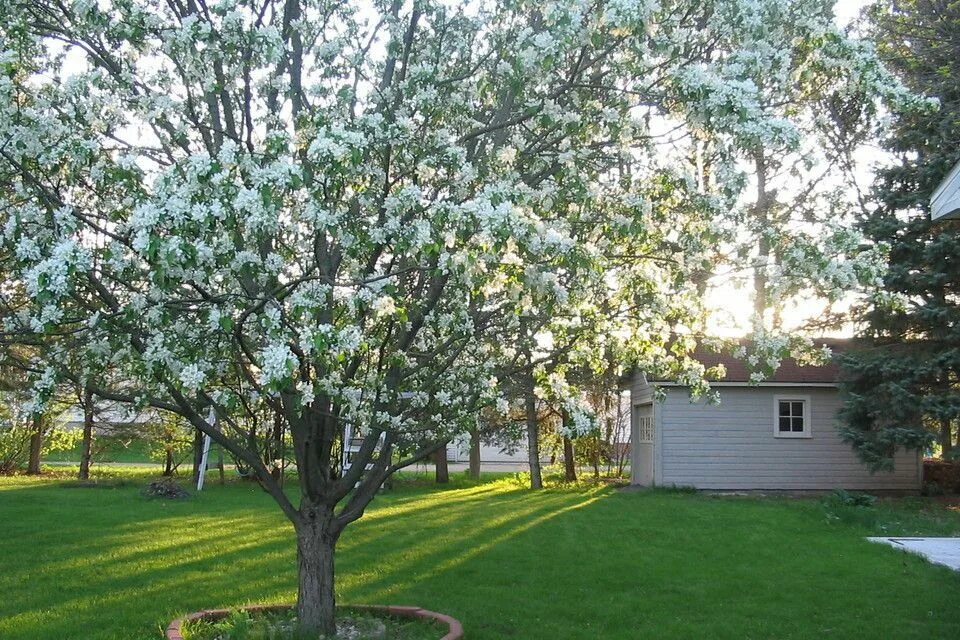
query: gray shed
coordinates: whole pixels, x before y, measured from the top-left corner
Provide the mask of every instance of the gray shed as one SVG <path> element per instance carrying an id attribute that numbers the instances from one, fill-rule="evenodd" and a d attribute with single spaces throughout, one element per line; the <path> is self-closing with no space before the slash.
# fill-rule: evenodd
<path id="1" fill-rule="evenodd" d="M 695 354 L 707 367 L 722 362 L 728 371 L 725 379 L 711 384 L 720 394 L 721 404 L 709 404 L 703 399 L 691 403 L 687 389 L 667 380 L 648 380 L 643 371 L 635 371 L 631 383 L 631 483 L 643 486 L 690 486 L 700 489 L 729 490 L 827 490 L 838 489 L 904 493 L 919 491 L 922 479 L 922 460 L 919 452 L 899 451 L 892 471 L 871 473 L 837 432 L 836 414 L 840 406 L 836 365 L 802 366 L 791 360 L 785 360 L 772 378 L 755 385 L 749 384 L 749 369 L 730 355 L 705 352 Z M 665 396 L 657 401 L 657 387 Z M 834 349 L 842 344 L 833 342 Z"/>

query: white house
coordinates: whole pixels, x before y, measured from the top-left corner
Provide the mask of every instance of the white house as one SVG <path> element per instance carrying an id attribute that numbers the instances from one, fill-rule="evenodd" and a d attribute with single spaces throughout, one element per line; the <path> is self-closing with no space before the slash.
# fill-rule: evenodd
<path id="1" fill-rule="evenodd" d="M 95 411 L 94 428 L 97 433 L 107 428 L 114 428 L 119 426 L 132 427 L 140 427 L 159 420 L 160 416 L 156 410 L 152 409 L 138 410 L 128 406 L 118 403 L 100 401 L 96 403 Z M 59 424 L 69 430 L 83 428 L 84 418 L 84 408 L 78 404 L 72 404 L 63 411 L 58 417 Z"/>
<path id="2" fill-rule="evenodd" d="M 481 441 L 480 454 L 480 459 L 483 463 L 519 465 L 528 465 L 528 449 L 525 439 L 521 438 L 509 446 L 505 447 Z M 468 435 L 464 435 L 451 442 L 447 449 L 447 455 L 448 461 L 458 463 L 465 463 L 469 461 L 469 453 L 470 443 Z"/>
<path id="3" fill-rule="evenodd" d="M 709 367 L 722 362 L 727 369 L 726 379 L 711 384 L 720 394 L 721 404 L 708 404 L 704 399 L 691 403 L 687 389 L 665 380 L 648 380 L 642 371 L 635 372 L 631 381 L 632 484 L 647 486 L 691 486 L 700 489 L 729 490 L 827 490 L 838 489 L 904 493 L 919 491 L 923 477 L 920 452 L 898 452 L 892 472 L 871 473 L 838 434 L 836 414 L 841 405 L 837 382 L 838 368 L 834 363 L 826 366 L 803 366 L 786 359 L 773 377 L 757 385 L 748 384 L 750 369 L 730 355 L 698 351 L 695 357 Z M 664 400 L 657 400 L 655 392 L 658 387 L 666 394 Z M 843 345 L 834 341 L 834 349 Z"/>
<path id="4" fill-rule="evenodd" d="M 960 162 L 958 162 L 938 186 L 931 197 L 931 220 L 956 218 L 960 217 Z"/>

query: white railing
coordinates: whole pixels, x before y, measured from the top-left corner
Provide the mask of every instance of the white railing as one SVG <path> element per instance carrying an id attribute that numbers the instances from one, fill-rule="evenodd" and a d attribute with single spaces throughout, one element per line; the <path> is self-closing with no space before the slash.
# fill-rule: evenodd
<path id="1" fill-rule="evenodd" d="M 653 443 L 655 434 L 654 429 L 653 417 L 637 417 L 637 439 L 638 443 Z"/>

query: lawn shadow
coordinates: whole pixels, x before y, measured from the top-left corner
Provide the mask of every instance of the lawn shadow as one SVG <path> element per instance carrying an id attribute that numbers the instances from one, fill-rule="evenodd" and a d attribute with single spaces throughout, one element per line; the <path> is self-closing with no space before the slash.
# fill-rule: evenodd
<path id="1" fill-rule="evenodd" d="M 505 479 L 440 491 L 406 485 L 378 496 L 365 517 L 347 529 L 338 547 L 338 599 L 344 603 L 415 604 L 454 615 L 464 622 L 472 640 L 605 639 L 665 638 L 956 637 L 960 621 L 954 602 L 960 578 L 911 558 L 893 559 L 863 541 L 855 529 L 825 520 L 816 503 L 757 499 L 729 500 L 658 492 L 626 493 L 603 487 L 528 491 Z M 143 500 L 135 488 L 65 489 L 52 484 L 30 483 L 25 488 L 0 494 L 0 554 L 3 564 L 0 580 L 0 637 L 12 640 L 52 640 L 80 637 L 90 640 L 159 640 L 161 627 L 175 615 L 204 608 L 294 601 L 297 588 L 293 529 L 270 498 L 253 485 L 215 486 L 197 498 L 180 502 Z"/>

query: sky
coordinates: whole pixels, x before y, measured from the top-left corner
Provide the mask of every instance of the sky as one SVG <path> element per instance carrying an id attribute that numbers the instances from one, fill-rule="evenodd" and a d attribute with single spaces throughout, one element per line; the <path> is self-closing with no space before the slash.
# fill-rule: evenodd
<path id="1" fill-rule="evenodd" d="M 730 284 L 713 289 L 707 297 L 707 305 L 711 313 L 708 331 L 714 335 L 724 337 L 738 337 L 749 333 L 752 313 L 751 287 L 746 287 L 739 289 Z M 788 306 L 783 313 L 784 329 L 789 330 L 794 329 L 810 319 L 819 317 L 827 307 L 825 301 L 814 299 L 801 299 Z M 855 171 L 857 184 L 862 189 L 868 188 L 872 180 L 874 167 L 883 157 L 883 151 L 875 147 L 866 146 L 855 155 L 857 166 Z M 838 0 L 835 6 L 836 23 L 842 27 L 847 27 L 857 18 L 863 8 L 872 3 L 868 0 Z M 824 334 L 833 337 L 851 337 L 855 328 L 851 323 Z M 856 299 L 851 296 L 846 300 L 834 305 L 833 310 L 840 312 L 848 310 Z"/>
<path id="2" fill-rule="evenodd" d="M 836 21 L 839 26 L 847 26 L 860 12 L 863 8 L 871 3 L 866 0 L 838 0 L 835 6 Z"/>

